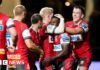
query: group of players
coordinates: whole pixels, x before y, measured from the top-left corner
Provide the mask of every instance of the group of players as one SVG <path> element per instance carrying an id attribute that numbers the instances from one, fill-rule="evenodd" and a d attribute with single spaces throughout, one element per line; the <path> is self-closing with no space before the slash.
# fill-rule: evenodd
<path id="1" fill-rule="evenodd" d="M 15 60 L 19 60 L 23 62 L 22 64 L 15 64 L 15 68 L 10 68 L 9 66 L 13 66 L 13 65 L 8 63 L 8 69 L 9 70 L 37 70 L 35 66 L 35 61 L 38 60 L 39 60 L 41 70 L 88 70 L 89 66 L 91 62 L 91 55 L 92 55 L 89 43 L 89 24 L 85 21 L 83 20 L 84 14 L 84 8 L 80 6 L 74 6 L 73 9 L 72 16 L 73 20 L 65 23 L 64 21 L 64 17 L 60 14 L 56 14 L 52 13 L 55 11 L 50 7 L 45 7 L 41 9 L 39 13 L 36 13 L 31 16 L 31 26 L 29 29 L 28 27 L 23 21 L 23 20 L 25 17 L 27 12 L 26 11 L 25 7 L 22 5 L 17 5 L 13 10 L 14 18 L 15 19 L 13 19 L 6 15 L 2 13 L 0 13 L 0 60 L 7 60 L 11 61 Z M 7 30 L 11 34 L 12 44 L 11 42 L 10 47 L 7 48 L 6 45 L 6 34 Z M 15 54 L 20 55 L 15 58 L 16 59 L 7 57 L 7 55 L 12 55 L 10 54 Z M 6 70 L 6 65 L 0 65 L 0 70 Z M 2 0 L 0 0 L 0 5 L 2 2 Z"/>

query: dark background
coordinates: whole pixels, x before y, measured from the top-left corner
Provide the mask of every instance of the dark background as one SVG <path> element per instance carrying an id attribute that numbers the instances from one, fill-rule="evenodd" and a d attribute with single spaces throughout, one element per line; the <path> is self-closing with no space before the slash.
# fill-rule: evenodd
<path id="1" fill-rule="evenodd" d="M 69 6 L 65 6 L 65 0 L 21 0 L 21 4 L 22 4 L 26 7 L 28 14 L 26 15 L 28 15 L 25 20 L 25 21 L 30 27 L 30 16 L 34 13 L 38 13 L 42 7 L 48 6 L 53 8 L 54 9 L 54 13 L 59 13 L 63 15 L 65 19 L 65 21 L 68 21 L 72 19 L 71 15 L 73 7 L 74 4 L 83 5 L 81 6 L 86 7 L 85 3 L 86 5 L 86 0 L 73 0 L 73 5 Z M 98 61 L 100 61 L 100 28 L 99 30 L 100 26 L 100 7 L 99 3 L 100 5 L 100 0 L 93 0 L 94 2 L 94 10 L 90 17 L 90 22 L 89 20 L 90 28 L 90 44 L 92 49 L 93 55 L 93 60 Z"/>

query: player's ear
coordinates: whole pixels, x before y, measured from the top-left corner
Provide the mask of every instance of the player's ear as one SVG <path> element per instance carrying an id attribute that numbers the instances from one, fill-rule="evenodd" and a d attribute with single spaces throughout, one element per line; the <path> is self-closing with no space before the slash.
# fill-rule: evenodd
<path id="1" fill-rule="evenodd" d="M 84 18 L 84 14 L 82 14 L 81 18 Z"/>

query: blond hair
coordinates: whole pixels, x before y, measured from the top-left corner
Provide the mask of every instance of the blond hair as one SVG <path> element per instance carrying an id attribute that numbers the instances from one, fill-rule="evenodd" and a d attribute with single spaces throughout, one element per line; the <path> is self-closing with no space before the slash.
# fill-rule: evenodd
<path id="1" fill-rule="evenodd" d="M 26 8 L 22 5 L 17 5 L 13 10 L 14 16 L 19 15 L 20 15 L 24 12 L 26 12 Z"/>
<path id="2" fill-rule="evenodd" d="M 53 8 L 49 7 L 45 7 L 40 10 L 40 14 L 44 19 L 44 17 L 49 15 L 53 13 Z"/>

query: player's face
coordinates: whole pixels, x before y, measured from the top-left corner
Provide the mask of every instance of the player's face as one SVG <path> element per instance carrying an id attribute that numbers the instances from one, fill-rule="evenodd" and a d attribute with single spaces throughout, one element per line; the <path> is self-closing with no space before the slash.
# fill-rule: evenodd
<path id="1" fill-rule="evenodd" d="M 53 13 L 49 13 L 51 14 L 48 14 L 48 21 L 50 22 L 53 16 Z"/>
<path id="2" fill-rule="evenodd" d="M 38 28 L 42 28 L 43 23 L 41 22 L 43 21 L 39 21 L 38 24 Z"/>
<path id="3" fill-rule="evenodd" d="M 53 25 L 57 26 L 59 23 L 57 19 L 56 18 L 52 18 L 50 24 Z"/>
<path id="4" fill-rule="evenodd" d="M 83 15 L 80 9 L 78 8 L 74 8 L 73 11 L 72 15 L 73 19 L 74 23 L 75 22 L 79 21 L 82 17 Z"/>
<path id="5" fill-rule="evenodd" d="M 22 19 L 24 19 L 26 16 L 26 11 L 23 11 L 22 15 Z"/>

